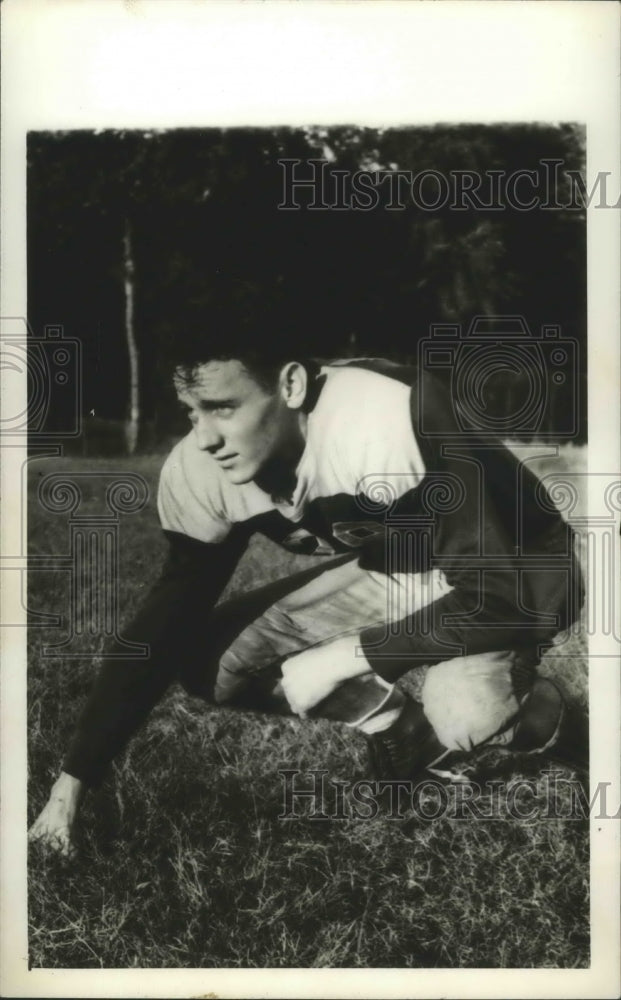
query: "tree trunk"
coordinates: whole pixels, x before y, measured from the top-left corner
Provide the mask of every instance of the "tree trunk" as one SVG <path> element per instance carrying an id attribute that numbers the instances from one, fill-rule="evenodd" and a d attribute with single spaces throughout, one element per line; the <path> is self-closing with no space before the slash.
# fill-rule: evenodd
<path id="1" fill-rule="evenodd" d="M 134 264 L 130 222 L 126 219 L 123 241 L 123 273 L 125 296 L 125 330 L 129 362 L 129 398 L 128 417 L 125 424 L 125 432 L 126 450 L 129 455 L 135 454 L 138 438 L 140 419 L 139 354 L 134 331 Z"/>

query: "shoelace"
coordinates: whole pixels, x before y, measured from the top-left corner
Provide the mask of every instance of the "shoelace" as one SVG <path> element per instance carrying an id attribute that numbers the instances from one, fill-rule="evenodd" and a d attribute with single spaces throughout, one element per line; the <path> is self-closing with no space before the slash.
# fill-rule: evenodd
<path id="1" fill-rule="evenodd" d="M 451 770 L 446 770 L 429 766 L 427 770 L 429 773 L 448 782 L 458 784 L 458 783 L 469 784 L 471 781 L 471 775 L 476 773 L 476 768 L 471 765 L 462 765 L 461 769 Z"/>

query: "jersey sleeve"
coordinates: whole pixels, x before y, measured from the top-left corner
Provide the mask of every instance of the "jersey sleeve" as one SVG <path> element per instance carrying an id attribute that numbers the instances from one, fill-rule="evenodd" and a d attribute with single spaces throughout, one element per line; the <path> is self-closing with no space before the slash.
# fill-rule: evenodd
<path id="1" fill-rule="evenodd" d="M 229 579 L 247 543 L 247 533 L 242 529 L 218 520 L 215 505 L 184 489 L 187 485 L 175 458 L 162 473 L 158 502 L 162 523 L 168 543 L 168 553 L 160 576 L 129 626 L 123 629 L 124 640 L 147 646 L 146 658 L 125 657 L 114 642 L 109 647 L 89 698 L 80 717 L 62 769 L 94 787 L 101 782 L 112 759 L 121 751 L 175 678 L 181 663 L 202 643 L 208 655 L 208 636 L 204 634 L 205 620 Z"/>
<path id="2" fill-rule="evenodd" d="M 194 435 L 190 434 L 175 447 L 165 462 L 160 476 L 157 501 L 158 512 L 162 529 L 207 543 L 220 543 L 227 537 L 231 527 L 229 507 L 230 503 L 221 471 L 211 457 L 200 450 L 195 444 Z"/>

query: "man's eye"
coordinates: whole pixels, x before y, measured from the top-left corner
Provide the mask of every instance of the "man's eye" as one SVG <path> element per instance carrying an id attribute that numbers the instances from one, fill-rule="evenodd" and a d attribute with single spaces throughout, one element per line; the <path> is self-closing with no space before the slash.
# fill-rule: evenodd
<path id="1" fill-rule="evenodd" d="M 234 407 L 230 405 L 223 405 L 215 408 L 213 412 L 219 417 L 226 417 L 231 415 L 234 411 Z"/>

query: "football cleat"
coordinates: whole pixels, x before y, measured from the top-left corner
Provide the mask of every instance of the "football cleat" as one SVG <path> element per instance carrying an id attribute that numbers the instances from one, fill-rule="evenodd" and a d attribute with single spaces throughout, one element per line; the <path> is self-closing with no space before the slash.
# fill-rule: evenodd
<path id="1" fill-rule="evenodd" d="M 425 716 L 422 705 L 406 695 L 406 701 L 398 718 L 388 729 L 366 737 L 368 746 L 369 758 L 373 777 L 379 780 L 414 780 L 426 770 L 442 760 L 451 752 L 439 742 L 430 723 Z"/>
<path id="2" fill-rule="evenodd" d="M 449 750 L 439 741 L 420 704 L 406 695 L 406 702 L 398 719 L 386 730 L 366 737 L 373 776 L 379 780 L 416 780 L 426 774 L 452 782 L 467 782 L 480 775 L 476 763 L 469 763 L 490 746 L 507 754 L 539 756 L 579 770 L 588 770 L 588 718 L 578 708 L 570 707 L 556 684 L 546 678 L 538 677 L 524 698 L 512 728 L 469 750 Z"/>
<path id="3" fill-rule="evenodd" d="M 587 715 L 577 706 L 568 705 L 561 691 L 549 678 L 538 677 L 522 701 L 515 725 L 512 739 L 504 748 L 511 752 L 532 755 L 536 754 L 583 771 L 589 771 L 589 728 Z"/>

